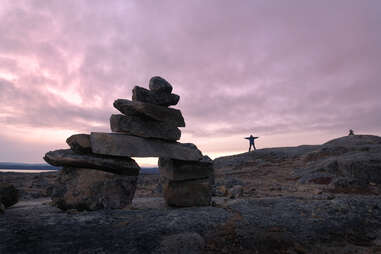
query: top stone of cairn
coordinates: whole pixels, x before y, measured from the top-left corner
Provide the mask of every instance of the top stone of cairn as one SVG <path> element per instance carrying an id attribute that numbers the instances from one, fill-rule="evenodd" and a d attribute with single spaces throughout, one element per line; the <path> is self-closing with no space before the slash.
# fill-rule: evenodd
<path id="1" fill-rule="evenodd" d="M 166 93 L 170 94 L 171 93 L 173 88 L 169 82 L 163 78 L 158 76 L 155 76 L 151 78 L 149 82 L 149 89 L 154 92 L 157 93 Z"/>

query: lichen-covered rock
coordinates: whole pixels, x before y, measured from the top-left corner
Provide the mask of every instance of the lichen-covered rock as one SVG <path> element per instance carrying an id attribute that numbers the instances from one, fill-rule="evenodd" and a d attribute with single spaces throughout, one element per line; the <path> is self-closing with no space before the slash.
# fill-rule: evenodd
<path id="1" fill-rule="evenodd" d="M 173 181 L 169 180 L 164 185 L 164 196 L 166 203 L 170 206 L 181 207 L 202 206 L 206 206 L 210 205 L 212 192 L 210 187 L 208 178 L 199 180 L 179 181 Z"/>
<path id="2" fill-rule="evenodd" d="M 205 246 L 205 241 L 201 235 L 197 233 L 193 232 L 184 232 L 186 233 L 172 234 L 174 235 L 165 236 L 163 240 L 162 240 L 160 244 L 159 253 L 164 254 L 197 254 L 202 253 Z"/>
<path id="3" fill-rule="evenodd" d="M 5 208 L 7 208 L 17 203 L 19 199 L 19 196 L 18 191 L 13 185 L 5 183 L 0 183 L 0 203 L 2 203 L 3 204 Z"/>
<path id="4" fill-rule="evenodd" d="M 89 169 L 67 168 L 63 168 L 60 173 L 53 191 L 52 197 L 53 205 L 61 209 L 65 210 L 69 209 L 86 210 L 113 209 L 123 208 L 131 204 L 133 198 L 136 190 L 137 178 L 136 176 L 125 176 Z"/>

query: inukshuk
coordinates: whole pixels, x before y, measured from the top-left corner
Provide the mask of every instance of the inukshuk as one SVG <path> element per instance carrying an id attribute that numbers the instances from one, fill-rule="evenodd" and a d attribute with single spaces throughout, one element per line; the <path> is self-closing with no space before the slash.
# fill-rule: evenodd
<path id="1" fill-rule="evenodd" d="M 201 153 L 194 144 L 177 142 L 181 136 L 180 127 L 186 127 L 181 111 L 170 107 L 177 104 L 180 98 L 178 95 L 172 93 L 172 86 L 164 79 L 160 77 L 152 77 L 149 83 L 149 90 L 136 85 L 132 91 L 132 100 L 118 99 L 114 102 L 114 107 L 123 114 L 113 114 L 110 119 L 110 125 L 113 133 L 105 133 L 93 132 L 89 135 L 85 134 L 72 135 L 67 141 L 71 149 L 48 152 L 44 158 L 48 163 L 57 166 L 102 170 L 116 174 L 131 176 L 137 176 L 140 168 L 131 157 L 159 157 L 159 170 L 164 183 L 164 197 L 169 206 L 198 206 L 209 205 L 211 200 L 211 188 L 209 182 L 213 176 L 212 161 Z"/>

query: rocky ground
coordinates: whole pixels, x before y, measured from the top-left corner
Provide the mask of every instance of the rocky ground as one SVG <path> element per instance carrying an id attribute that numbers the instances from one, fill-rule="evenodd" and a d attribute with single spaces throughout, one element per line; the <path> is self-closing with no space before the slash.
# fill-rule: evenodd
<path id="1" fill-rule="evenodd" d="M 20 202 L 6 210 L 0 217 L 0 253 L 336 253 L 381 253 L 381 137 L 356 135 L 341 138 L 322 145 L 264 149 L 253 152 L 219 158 L 214 161 L 216 179 L 215 196 L 211 207 L 177 208 L 167 208 L 162 197 L 159 175 L 141 175 L 138 179 L 138 185 L 133 204 L 126 209 L 106 210 L 91 212 L 81 212 L 74 210 L 63 211 L 51 206 L 49 196 L 56 177 L 56 173 L 28 174 L 0 173 L 0 182 L 12 182 L 20 193 Z"/>

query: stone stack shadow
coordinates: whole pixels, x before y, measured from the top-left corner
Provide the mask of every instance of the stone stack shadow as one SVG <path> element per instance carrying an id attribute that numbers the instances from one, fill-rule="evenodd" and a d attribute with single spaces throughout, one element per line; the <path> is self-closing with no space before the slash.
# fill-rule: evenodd
<path id="1" fill-rule="evenodd" d="M 131 203 L 136 189 L 136 182 L 140 169 L 139 165 L 130 157 L 159 157 L 159 169 L 163 185 L 164 198 L 169 206 L 185 207 L 192 206 L 205 206 L 210 204 L 212 191 L 211 184 L 214 180 L 212 161 L 208 156 L 203 156 L 201 152 L 194 144 L 177 142 L 181 136 L 180 127 L 185 127 L 185 122 L 180 110 L 169 107 L 178 104 L 180 96 L 173 94 L 171 84 L 161 77 L 152 77 L 149 83 L 149 90 L 135 85 L 132 91 L 132 100 L 124 99 L 117 99 L 113 105 L 123 114 L 113 114 L 110 118 L 111 133 L 92 132 L 91 134 L 77 134 L 69 137 L 66 142 L 71 148 L 51 151 L 44 156 L 45 161 L 52 165 L 63 167 L 57 182 L 57 187 L 54 192 L 52 198 L 54 204 L 63 209 L 78 208 L 93 210 L 104 208 L 123 208 Z"/>

